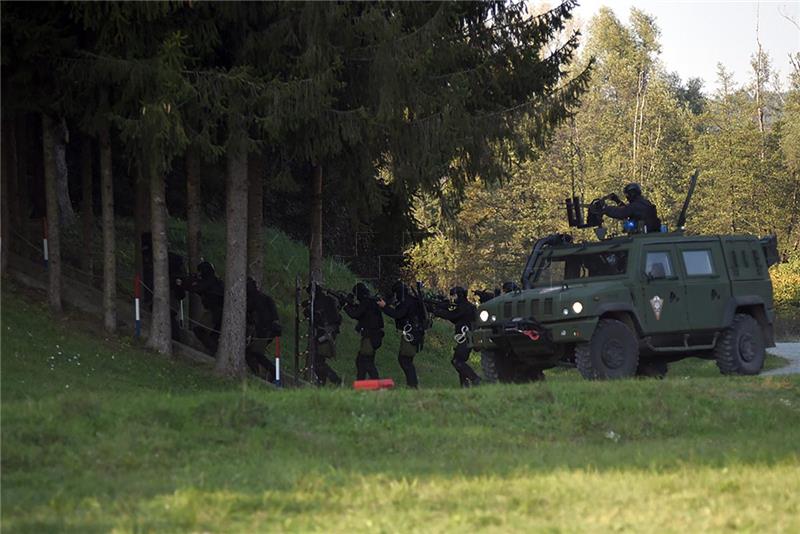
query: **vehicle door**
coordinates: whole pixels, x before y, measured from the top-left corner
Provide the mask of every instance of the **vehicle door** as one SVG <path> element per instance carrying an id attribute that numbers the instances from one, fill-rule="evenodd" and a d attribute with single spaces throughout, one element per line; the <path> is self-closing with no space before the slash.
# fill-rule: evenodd
<path id="1" fill-rule="evenodd" d="M 672 244 L 653 244 L 644 246 L 639 266 L 642 282 L 641 288 L 643 301 L 639 307 L 640 319 L 644 321 L 644 328 L 647 334 L 665 334 L 675 332 L 684 332 L 688 327 L 688 317 L 686 309 L 685 288 L 684 282 L 677 268 L 675 248 Z"/>
<path id="2" fill-rule="evenodd" d="M 731 289 L 726 273 L 720 243 L 716 241 L 680 244 L 678 249 L 680 268 L 685 277 L 688 317 L 692 331 L 709 330 L 717 330 L 723 327 L 725 308 L 731 296 Z"/>

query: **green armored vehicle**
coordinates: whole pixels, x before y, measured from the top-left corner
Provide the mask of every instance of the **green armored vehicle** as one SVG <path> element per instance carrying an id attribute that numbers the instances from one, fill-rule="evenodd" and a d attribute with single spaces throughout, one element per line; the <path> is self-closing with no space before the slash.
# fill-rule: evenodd
<path id="1" fill-rule="evenodd" d="M 668 363 L 690 356 L 713 358 L 723 374 L 759 374 L 765 359 L 765 347 L 774 347 L 772 286 L 767 267 L 778 261 L 775 237 L 761 239 L 751 236 L 693 236 L 678 232 L 633 233 L 589 243 L 574 243 L 569 234 L 555 234 L 537 241 L 525 267 L 520 290 L 499 296 L 481 305 L 471 335 L 472 347 L 482 353 L 484 372 L 488 378 L 510 383 L 541 378 L 543 369 L 572 363 L 586 379 L 614 379 L 639 375 L 664 376 Z M 603 216 L 597 217 L 597 200 L 589 205 L 589 225 L 582 222 L 580 198 L 567 200 L 573 227 L 601 226 Z M 682 229 L 692 187 L 677 226 Z"/>

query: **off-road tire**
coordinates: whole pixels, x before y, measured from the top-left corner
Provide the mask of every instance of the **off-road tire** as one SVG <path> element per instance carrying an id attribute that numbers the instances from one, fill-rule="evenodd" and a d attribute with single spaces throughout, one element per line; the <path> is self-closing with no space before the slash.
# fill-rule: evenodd
<path id="1" fill-rule="evenodd" d="M 481 364 L 484 380 L 488 383 L 497 383 L 495 382 L 507 383 L 513 381 L 513 364 L 506 355 L 495 351 L 486 350 L 481 352 Z"/>
<path id="2" fill-rule="evenodd" d="M 763 366 L 765 358 L 765 347 L 764 336 L 761 326 L 752 316 L 745 314 L 736 314 L 730 327 L 724 330 L 714 350 L 714 358 L 719 369 L 722 374 L 754 375 L 759 374 Z"/>
<path id="3" fill-rule="evenodd" d="M 481 364 L 484 376 L 483 379 L 488 383 L 500 382 L 501 383 L 526 383 L 544 380 L 544 374 L 541 369 L 526 365 L 510 358 L 506 355 L 495 351 L 483 351 L 481 354 Z"/>
<path id="4" fill-rule="evenodd" d="M 651 378 L 664 379 L 668 371 L 668 365 L 666 361 L 657 359 L 650 359 L 645 361 L 640 361 L 636 373 L 637 376 L 645 378 Z"/>
<path id="5" fill-rule="evenodd" d="M 576 366 L 583 377 L 590 380 L 599 379 L 617 379 L 635 376 L 638 366 L 638 341 L 635 333 L 629 326 L 622 322 L 614 319 L 600 319 L 590 341 L 576 345 L 575 352 Z"/>
<path id="6" fill-rule="evenodd" d="M 481 367 L 483 375 L 483 379 L 484 383 L 496 383 L 498 380 L 496 366 L 494 359 L 493 353 L 490 355 L 489 351 L 481 351 L 480 355 Z"/>

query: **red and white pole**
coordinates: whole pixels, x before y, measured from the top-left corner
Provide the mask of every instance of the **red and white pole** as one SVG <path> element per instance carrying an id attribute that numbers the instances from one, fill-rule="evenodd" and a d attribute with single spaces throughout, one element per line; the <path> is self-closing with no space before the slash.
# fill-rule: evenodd
<path id="1" fill-rule="evenodd" d="M 44 264 L 45 268 L 48 268 L 49 253 L 48 244 L 48 227 L 47 220 L 46 216 L 43 220 L 43 250 Z"/>
<path id="2" fill-rule="evenodd" d="M 134 287 L 135 321 L 135 337 L 140 338 L 141 334 L 140 301 L 141 295 L 141 282 L 140 275 L 137 273 L 134 280 Z"/>
<path id="3" fill-rule="evenodd" d="M 280 336 L 275 338 L 276 343 L 275 348 L 275 361 L 276 373 L 275 382 L 276 386 L 281 387 L 280 362 Z"/>

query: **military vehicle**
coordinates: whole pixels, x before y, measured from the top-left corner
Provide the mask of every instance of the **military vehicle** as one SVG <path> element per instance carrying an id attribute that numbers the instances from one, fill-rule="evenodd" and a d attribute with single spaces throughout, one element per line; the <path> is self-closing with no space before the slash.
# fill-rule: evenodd
<path id="1" fill-rule="evenodd" d="M 668 363 L 690 356 L 713 358 L 722 374 L 758 374 L 763 366 L 766 347 L 774 347 L 772 287 L 768 268 L 778 261 L 776 237 L 761 238 L 745 235 L 690 235 L 684 232 L 687 209 L 698 176 L 695 172 L 675 231 L 641 233 L 628 221 L 624 221 L 625 234 L 606 238 L 602 212 L 605 196 L 585 206 L 577 196 L 565 201 L 571 226 L 581 228 L 595 227 L 599 241 L 575 243 L 570 234 L 554 234 L 536 241 L 523 271 L 520 289 L 494 298 L 480 305 L 470 338 L 474 350 L 482 352 L 484 372 L 491 381 L 514 382 L 540 379 L 543 370 L 560 365 L 574 365 L 586 379 L 618 379 L 637 375 L 664 376 Z M 589 209 L 584 220 L 583 209 Z"/>

